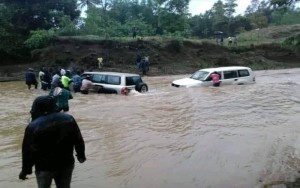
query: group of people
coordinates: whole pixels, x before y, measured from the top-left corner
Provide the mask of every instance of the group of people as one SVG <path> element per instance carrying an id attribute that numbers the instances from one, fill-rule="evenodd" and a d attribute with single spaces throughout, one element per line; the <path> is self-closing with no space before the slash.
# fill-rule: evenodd
<path id="1" fill-rule="evenodd" d="M 18 178 L 23 180 L 27 179 L 27 175 L 32 174 L 32 167 L 35 166 L 35 172 L 37 183 L 39 188 L 50 188 L 53 178 L 57 187 L 66 188 L 70 187 L 75 160 L 73 154 L 75 148 L 77 160 L 82 163 L 86 160 L 85 151 L 85 144 L 78 125 L 73 116 L 67 113 L 62 113 L 69 111 L 69 105 L 68 101 L 73 98 L 71 91 L 71 85 L 73 92 L 80 92 L 83 94 L 88 94 L 88 91 L 93 85 L 89 77 L 81 78 L 81 72 L 76 72 L 72 75 L 71 71 L 63 69 L 59 69 L 52 74 L 45 68 L 41 68 L 37 75 L 33 69 L 29 68 L 25 75 L 25 82 L 29 90 L 33 85 L 35 89 L 40 88 L 46 91 L 50 90 L 49 94 L 37 97 L 33 102 L 31 109 L 31 121 L 28 125 L 25 130 L 22 148 L 22 169 Z"/>
<path id="2" fill-rule="evenodd" d="M 236 46 L 237 46 L 238 40 L 238 38 L 236 37 L 228 37 L 228 46 L 233 46 L 231 45 Z"/>
<path id="3" fill-rule="evenodd" d="M 60 69 L 56 70 L 52 75 L 44 66 L 38 73 L 38 77 L 37 79 L 33 68 L 29 68 L 25 75 L 25 82 L 29 90 L 33 84 L 36 90 L 39 87 L 46 91 L 50 89 L 49 96 L 53 96 L 60 111 L 64 111 L 65 112 L 69 111 L 69 100 L 74 98 L 71 92 L 71 88 L 75 93 L 80 92 L 83 94 L 88 94 L 89 89 L 93 88 L 93 85 L 89 77 L 81 78 L 80 76 L 81 72 L 79 71 L 75 72 L 72 76 L 72 72 L 70 70 Z"/>
<path id="4" fill-rule="evenodd" d="M 237 46 L 238 44 L 238 38 L 236 37 L 229 37 L 227 38 L 228 44 L 228 46 Z M 220 45 L 223 45 L 224 40 L 223 37 L 219 37 L 221 38 L 216 38 L 216 43 Z"/>

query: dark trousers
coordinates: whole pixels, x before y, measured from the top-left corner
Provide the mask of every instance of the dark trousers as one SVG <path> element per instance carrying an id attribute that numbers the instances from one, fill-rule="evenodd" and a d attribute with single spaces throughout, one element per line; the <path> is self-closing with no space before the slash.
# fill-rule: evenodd
<path id="1" fill-rule="evenodd" d="M 215 87 L 219 87 L 220 85 L 220 83 L 213 83 L 214 88 Z"/>
<path id="2" fill-rule="evenodd" d="M 80 92 L 80 87 L 82 86 L 79 86 L 73 85 L 73 89 L 75 93 L 78 92 Z"/>
<path id="3" fill-rule="evenodd" d="M 81 90 L 81 93 L 84 94 L 88 94 L 88 90 Z"/>
<path id="4" fill-rule="evenodd" d="M 34 85 L 35 89 L 37 89 L 37 84 L 38 86 L 37 82 L 26 82 L 26 86 L 27 84 L 29 91 L 31 89 L 31 85 Z"/>
<path id="5" fill-rule="evenodd" d="M 51 186 L 52 181 L 54 178 L 55 183 L 57 188 L 70 188 L 70 187 L 74 165 L 70 166 L 61 170 L 55 171 L 37 171 L 35 172 L 38 186 L 38 188 L 50 188 Z"/>

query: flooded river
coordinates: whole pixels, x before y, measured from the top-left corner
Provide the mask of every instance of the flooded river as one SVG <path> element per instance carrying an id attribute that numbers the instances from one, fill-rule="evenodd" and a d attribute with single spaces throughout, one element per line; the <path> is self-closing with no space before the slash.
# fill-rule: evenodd
<path id="1" fill-rule="evenodd" d="M 82 164 L 76 163 L 72 183 L 72 188 L 203 188 L 247 188 L 260 187 L 292 181 L 299 176 L 300 160 L 300 69 L 265 71 L 256 72 L 256 84 L 240 86 L 225 86 L 218 88 L 174 88 L 170 86 L 171 81 L 185 76 L 144 77 L 149 86 L 150 92 L 146 94 L 131 94 L 130 96 L 93 94 L 88 95 L 74 94 L 74 99 L 70 101 L 70 112 L 77 120 L 86 143 L 86 149 L 87 161 Z M 29 111 L 34 98 L 46 92 L 39 90 L 27 90 L 24 82 L 0 83 L 0 187 L 19 188 L 36 187 L 35 175 L 30 175 L 28 180 L 22 181 L 17 178 L 21 168 L 21 147 L 24 130 L 29 120 Z"/>

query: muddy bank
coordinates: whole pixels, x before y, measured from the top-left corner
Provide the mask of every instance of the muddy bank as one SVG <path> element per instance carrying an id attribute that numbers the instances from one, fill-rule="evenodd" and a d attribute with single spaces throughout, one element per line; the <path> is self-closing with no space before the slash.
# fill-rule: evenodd
<path id="1" fill-rule="evenodd" d="M 298 52 L 285 49 L 276 44 L 261 45 L 259 46 L 252 45 L 248 47 L 242 46 L 228 48 L 224 46 L 219 46 L 211 43 L 186 40 L 170 40 L 146 39 L 135 41 L 130 41 L 124 42 L 109 40 L 98 41 L 82 40 L 61 37 L 56 39 L 51 46 L 46 48 L 32 51 L 32 61 L 25 64 L 11 65 L 1 65 L 0 80 L 2 81 L 23 79 L 24 72 L 28 67 L 32 67 L 38 70 L 43 66 L 53 69 L 59 67 L 63 67 L 69 69 L 80 69 L 92 71 L 100 70 L 99 68 L 97 58 L 103 57 L 103 66 L 101 70 L 106 71 L 113 71 L 139 73 L 135 63 L 137 54 L 150 56 L 150 67 L 149 76 L 165 75 L 184 74 L 191 73 L 198 69 L 202 68 L 222 66 L 248 66 L 255 70 L 268 69 L 279 69 L 300 67 L 300 56 Z"/>

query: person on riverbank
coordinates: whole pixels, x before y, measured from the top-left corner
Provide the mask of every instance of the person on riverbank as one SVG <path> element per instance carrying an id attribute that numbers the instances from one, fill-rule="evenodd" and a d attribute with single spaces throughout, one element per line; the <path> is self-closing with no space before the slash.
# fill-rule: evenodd
<path id="1" fill-rule="evenodd" d="M 236 35 L 233 39 L 233 46 L 237 47 L 236 46 L 238 45 L 238 39 Z"/>
<path id="2" fill-rule="evenodd" d="M 232 46 L 233 38 L 232 37 L 228 37 L 228 46 Z"/>
<path id="3" fill-rule="evenodd" d="M 220 78 L 221 78 L 220 74 L 215 71 L 216 72 L 213 72 L 210 76 L 211 80 L 212 78 L 213 86 L 215 87 L 219 87 L 220 85 Z"/>
<path id="4" fill-rule="evenodd" d="M 90 88 L 91 89 L 93 86 L 93 84 L 90 79 L 90 76 L 88 76 L 82 80 L 82 84 L 80 90 L 82 94 L 88 94 Z"/>
<path id="5" fill-rule="evenodd" d="M 73 97 L 70 91 L 64 88 L 63 84 L 60 81 L 58 85 L 58 86 L 53 89 L 55 90 L 51 90 L 49 94 L 49 95 L 54 97 L 56 101 L 56 105 L 58 106 L 59 111 L 68 112 L 69 110 L 69 102 L 67 102 L 71 99 L 73 99 Z"/>
<path id="6" fill-rule="evenodd" d="M 31 85 L 34 85 L 35 89 L 37 89 L 38 83 L 36 77 L 36 76 L 33 69 L 32 68 L 28 68 L 27 72 L 25 74 L 25 82 L 28 87 L 28 91 L 29 90 L 31 89 Z"/>
<path id="7" fill-rule="evenodd" d="M 51 188 L 53 178 L 57 188 L 70 188 L 75 161 L 73 153 L 75 148 L 77 159 L 80 163 L 86 162 L 85 149 L 85 143 L 78 125 L 74 117 L 69 114 L 57 112 L 57 109 L 54 98 L 50 96 L 39 96 L 34 101 L 30 112 L 31 114 L 32 120 L 28 125 L 25 130 L 22 148 L 22 169 L 19 175 L 19 179 L 23 180 L 27 179 L 27 175 L 32 174 L 32 167 L 35 166 L 35 172 L 38 188 Z"/>

